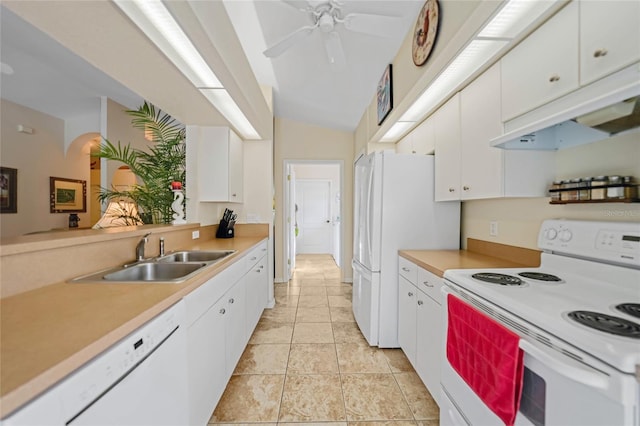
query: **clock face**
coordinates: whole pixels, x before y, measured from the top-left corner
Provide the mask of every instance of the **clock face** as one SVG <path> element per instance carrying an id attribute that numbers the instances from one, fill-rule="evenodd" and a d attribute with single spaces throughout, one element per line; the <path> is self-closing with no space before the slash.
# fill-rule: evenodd
<path id="1" fill-rule="evenodd" d="M 413 37 L 412 54 L 413 60 L 415 65 L 420 66 L 425 63 L 431 51 L 437 35 L 439 16 L 439 9 L 437 0 L 427 0 L 424 5 L 417 19 L 414 29 Z"/>

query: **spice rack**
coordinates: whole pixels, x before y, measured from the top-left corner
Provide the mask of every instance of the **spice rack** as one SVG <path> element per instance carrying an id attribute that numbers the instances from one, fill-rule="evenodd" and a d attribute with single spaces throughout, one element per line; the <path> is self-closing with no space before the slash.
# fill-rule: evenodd
<path id="1" fill-rule="evenodd" d="M 622 178 L 619 176 L 599 176 L 595 178 L 575 179 L 559 181 L 554 181 L 548 191 L 551 197 L 550 204 L 575 204 L 598 203 L 633 203 L 640 202 L 638 187 L 640 185 L 634 181 L 633 177 L 629 176 Z"/>

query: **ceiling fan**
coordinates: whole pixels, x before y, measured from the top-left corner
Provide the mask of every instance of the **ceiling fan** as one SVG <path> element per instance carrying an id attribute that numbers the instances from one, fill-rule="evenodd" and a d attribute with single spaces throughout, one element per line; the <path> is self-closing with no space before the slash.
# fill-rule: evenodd
<path id="1" fill-rule="evenodd" d="M 344 3 L 339 0 L 317 1 L 309 0 L 305 8 L 300 8 L 300 1 L 290 0 L 282 0 L 282 2 L 299 10 L 308 13 L 314 25 L 303 26 L 269 47 L 263 52 L 266 57 L 273 58 L 278 56 L 291 47 L 305 38 L 318 29 L 323 33 L 325 47 L 329 62 L 334 68 L 339 68 L 347 64 L 340 36 L 336 29 L 336 25 L 343 25 L 348 30 L 360 33 L 377 36 L 386 36 L 384 29 L 391 28 L 400 21 L 398 17 L 363 13 L 349 13 L 343 16 L 342 9 Z"/>

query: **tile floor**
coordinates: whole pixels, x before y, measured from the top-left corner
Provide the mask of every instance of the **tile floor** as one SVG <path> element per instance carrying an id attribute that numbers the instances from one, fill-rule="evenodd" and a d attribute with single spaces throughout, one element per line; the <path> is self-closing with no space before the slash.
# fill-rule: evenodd
<path id="1" fill-rule="evenodd" d="M 366 342 L 355 323 L 351 308 L 351 285 L 340 282 L 339 270 L 330 255 L 301 255 L 296 258 L 295 276 L 288 284 L 275 284 L 276 306 L 272 309 L 266 309 L 223 395 L 210 420 L 209 424 L 240 423 L 309 423 L 330 422 L 338 424 L 373 422 L 426 426 L 438 425 L 439 409 L 401 350 L 372 348 Z"/>

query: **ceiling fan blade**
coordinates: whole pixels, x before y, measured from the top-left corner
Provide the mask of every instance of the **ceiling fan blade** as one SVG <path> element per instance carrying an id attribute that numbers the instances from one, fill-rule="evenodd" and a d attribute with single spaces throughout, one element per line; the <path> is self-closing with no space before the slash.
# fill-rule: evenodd
<path id="1" fill-rule="evenodd" d="M 344 68 L 346 65 L 346 60 L 344 51 L 340 37 L 337 32 L 334 31 L 327 34 L 325 38 L 325 46 L 328 57 L 329 62 L 331 66 L 334 70 L 338 70 Z"/>
<path id="2" fill-rule="evenodd" d="M 300 11 L 306 12 L 309 8 L 309 4 L 305 1 L 303 2 L 295 0 L 281 0 L 281 2 L 286 4 Z M 303 8 L 301 3 L 305 3 Z"/>
<path id="3" fill-rule="evenodd" d="M 266 49 L 263 53 L 266 57 L 272 58 L 278 56 L 298 42 L 310 34 L 313 30 L 317 28 L 317 24 L 313 26 L 308 26 L 302 27 L 287 36 L 273 45 Z"/>
<path id="4" fill-rule="evenodd" d="M 346 15 L 342 21 L 347 29 L 356 32 L 372 35 L 383 36 L 388 36 L 384 29 L 394 27 L 402 21 L 402 18 L 391 16 L 357 13 L 351 13 Z"/>

